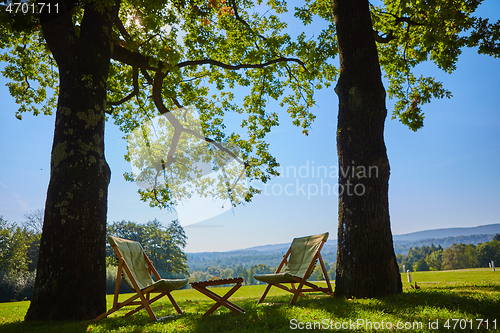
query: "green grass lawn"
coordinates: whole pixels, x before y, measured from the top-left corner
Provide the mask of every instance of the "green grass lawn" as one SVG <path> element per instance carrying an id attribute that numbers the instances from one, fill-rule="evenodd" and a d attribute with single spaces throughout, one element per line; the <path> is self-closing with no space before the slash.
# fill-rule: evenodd
<path id="1" fill-rule="evenodd" d="M 244 286 L 238 290 L 231 300 L 246 310 L 246 314 L 235 314 L 224 308 L 219 308 L 215 314 L 208 316 L 202 315 L 214 302 L 193 289 L 176 291 L 172 294 L 185 314 L 178 316 L 166 297 L 155 303 L 153 309 L 158 317 L 167 317 L 160 322 L 152 323 L 144 310 L 130 317 L 122 317 L 129 307 L 119 311 L 96 323 L 91 321 L 77 322 L 22 322 L 30 302 L 0 303 L 0 332 L 52 332 L 57 333 L 86 332 L 280 332 L 301 331 L 316 327 L 328 331 L 368 331 L 429 332 L 458 332 L 481 331 L 500 332 L 500 271 L 493 272 L 489 269 L 468 269 L 466 270 L 412 273 L 412 279 L 422 288 L 413 290 L 407 282 L 406 274 L 402 274 L 404 292 L 402 294 L 372 299 L 341 299 L 315 294 L 306 298 L 299 298 L 295 306 L 288 305 L 292 295 L 273 287 L 264 304 L 256 304 L 265 286 Z M 212 288 L 220 295 L 229 288 Z M 108 298 L 108 309 L 112 304 L 111 294 Z"/>

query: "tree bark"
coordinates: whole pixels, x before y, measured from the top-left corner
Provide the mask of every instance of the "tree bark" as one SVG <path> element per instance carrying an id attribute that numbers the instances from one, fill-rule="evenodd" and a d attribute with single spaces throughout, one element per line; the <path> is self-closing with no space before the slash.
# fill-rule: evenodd
<path id="1" fill-rule="evenodd" d="M 339 160 L 339 219 L 337 265 L 335 295 L 339 297 L 372 297 L 402 292 L 401 278 L 394 251 L 390 223 L 388 197 L 388 184 L 390 171 L 383 133 L 387 112 L 385 102 L 385 90 L 382 83 L 380 66 L 370 16 L 368 0 L 334 0 L 333 5 L 340 59 L 340 76 L 335 90 L 339 98 L 337 145 Z"/>
<path id="2" fill-rule="evenodd" d="M 51 157 L 51 172 L 47 195 L 43 228 L 33 298 L 24 320 L 91 320 L 106 310 L 105 287 L 105 256 L 107 201 L 107 191 L 110 178 L 110 170 L 104 156 L 104 133 L 106 98 L 106 85 L 112 48 L 111 39 L 111 14 L 106 11 L 99 13 L 87 3 L 78 34 L 73 24 L 68 0 L 57 15 L 41 14 L 40 19 L 45 39 L 58 65 L 60 79 L 54 138 Z"/>

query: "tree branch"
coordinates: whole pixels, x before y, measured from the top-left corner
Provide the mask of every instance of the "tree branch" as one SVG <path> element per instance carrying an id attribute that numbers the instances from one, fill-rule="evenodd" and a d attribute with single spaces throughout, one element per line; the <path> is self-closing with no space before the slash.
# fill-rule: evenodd
<path id="1" fill-rule="evenodd" d="M 398 38 L 394 36 L 392 31 L 389 31 L 389 33 L 385 35 L 387 36 L 385 37 L 381 37 L 383 36 L 379 35 L 379 32 L 375 30 L 373 30 L 375 41 L 379 43 L 388 43 L 393 40 L 397 39 Z"/>
<path id="2" fill-rule="evenodd" d="M 294 62 L 299 64 L 307 71 L 305 64 L 299 59 L 293 58 L 280 57 L 269 61 L 265 63 L 255 64 L 247 64 L 231 65 L 227 64 L 211 59 L 206 59 L 190 61 L 187 61 L 177 64 L 177 67 L 182 68 L 182 67 L 208 64 L 227 69 L 234 70 L 253 68 L 263 68 L 272 64 L 283 62 Z"/>
<path id="3" fill-rule="evenodd" d="M 410 26 L 423 26 L 426 24 L 419 22 L 418 22 L 410 18 L 398 16 L 394 14 L 378 10 L 377 12 L 381 14 L 388 15 L 394 18 L 395 20 L 395 24 L 397 25 L 403 22 L 408 24 L 408 30 Z M 382 37 L 379 33 L 378 31 L 374 30 L 374 35 L 376 42 L 381 43 L 388 43 L 393 40 L 398 38 L 393 35 L 393 31 L 391 29 L 386 35 L 386 37 Z M 376 8 L 372 5 L 370 5 L 373 10 L 376 11 Z"/>
<path id="4" fill-rule="evenodd" d="M 399 17 L 395 15 L 388 13 L 386 14 L 393 16 L 396 20 L 396 24 L 398 24 L 402 22 L 404 22 L 411 26 L 423 26 L 426 24 L 418 22 L 417 22 L 407 17 Z"/>
<path id="5" fill-rule="evenodd" d="M 135 66 L 133 69 L 133 90 L 130 94 L 118 101 L 117 102 L 109 101 L 106 103 L 112 106 L 117 106 L 122 104 L 126 102 L 135 96 L 139 93 L 138 78 L 138 70 Z M 110 114 L 112 113 L 110 112 L 106 112 Z"/>
<path id="6" fill-rule="evenodd" d="M 141 68 L 141 72 L 145 78 L 148 83 L 148 84 L 152 85 L 153 83 L 153 79 L 145 69 Z"/>
<path id="7" fill-rule="evenodd" d="M 230 150 L 226 148 L 220 143 L 213 140 L 205 136 L 194 130 L 184 127 L 174 115 L 173 113 L 169 111 L 163 102 L 161 94 L 163 81 L 167 74 L 161 71 L 161 63 L 154 78 L 152 95 L 154 103 L 160 113 L 167 118 L 174 128 L 174 133 L 171 146 L 167 154 L 167 161 L 161 160 L 161 169 L 157 168 L 157 177 L 161 170 L 175 163 L 174 155 L 182 133 L 188 133 L 215 146 L 221 151 L 225 152 L 238 162 L 243 165 L 245 170 L 249 165 L 249 164 L 243 161 L 235 154 Z M 158 203 L 162 204 L 157 197 L 156 182 L 155 178 L 155 185 L 153 189 L 154 195 Z M 178 106 L 180 105 L 174 97 L 174 102 Z"/>
<path id="8" fill-rule="evenodd" d="M 248 165 L 241 160 L 232 152 L 228 149 L 224 147 L 219 143 L 209 138 L 204 136 L 197 132 L 188 128 L 185 128 L 179 121 L 167 108 L 164 104 L 162 99 L 161 92 L 162 84 L 164 79 L 166 75 L 160 69 L 155 76 L 154 80 L 153 89 L 153 100 L 157 108 L 161 114 L 166 116 L 171 123 L 175 131 L 174 138 L 178 131 L 188 133 L 213 145 L 220 149 L 228 154 L 240 163 L 246 166 Z M 176 145 L 172 145 L 171 151 L 173 147 L 175 152 Z M 169 151 L 168 157 L 173 156 L 173 152 L 171 155 Z M 170 164 L 167 159 L 167 164 Z"/>
<path id="9" fill-rule="evenodd" d="M 173 97 L 169 97 L 177 108 L 181 108 L 184 106 L 180 105 L 180 104 L 176 97 L 174 95 Z"/>
<path id="10" fill-rule="evenodd" d="M 131 39 L 130 35 L 123 24 L 123 23 L 118 16 L 118 13 L 114 18 L 114 22 L 120 33 L 124 38 L 127 41 L 131 40 Z"/>
<path id="11" fill-rule="evenodd" d="M 412 26 L 423 26 L 426 24 L 419 22 L 415 21 L 412 19 L 411 18 L 398 16 L 394 14 L 378 10 L 380 11 L 377 11 L 381 14 L 392 16 L 395 20 L 395 23 L 398 24 L 402 22 L 404 22 Z M 369 6 L 374 10 L 377 9 L 372 5 Z"/>
<path id="12" fill-rule="evenodd" d="M 287 62 L 294 62 L 298 64 L 307 71 L 305 64 L 299 59 L 294 58 L 278 57 L 280 58 L 273 59 L 267 62 L 258 64 L 246 64 L 232 65 L 211 59 L 206 59 L 185 61 L 177 64 L 176 67 L 181 68 L 188 66 L 204 65 L 207 64 L 231 70 L 247 69 L 252 68 L 262 68 L 276 63 Z M 152 70 L 156 71 L 160 69 L 150 64 L 159 62 L 156 59 L 142 55 L 142 54 L 128 50 L 120 45 L 114 45 L 112 56 L 113 59 L 129 65 L 135 67 L 147 70 Z"/>
<path id="13" fill-rule="evenodd" d="M 115 44 L 113 48 L 111 57 L 115 60 L 129 65 L 135 68 L 139 68 L 147 70 L 151 70 L 155 71 L 159 68 L 152 65 L 150 65 L 158 62 L 155 58 L 147 57 L 139 53 L 131 51 L 120 45 Z"/>
<path id="14" fill-rule="evenodd" d="M 230 4 L 234 12 L 234 16 L 236 19 L 237 20 L 245 26 L 247 30 L 253 34 L 255 34 L 255 33 L 249 24 L 239 16 L 239 15 L 235 1 L 236 0 L 230 0 Z M 259 34 L 257 34 L 257 36 L 265 41 L 267 40 L 267 38 Z"/>

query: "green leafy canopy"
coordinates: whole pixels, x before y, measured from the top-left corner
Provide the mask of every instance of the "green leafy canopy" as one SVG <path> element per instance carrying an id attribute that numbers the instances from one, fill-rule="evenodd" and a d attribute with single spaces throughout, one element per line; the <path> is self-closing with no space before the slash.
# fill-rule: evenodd
<path id="1" fill-rule="evenodd" d="M 420 106 L 430 102 L 432 98 L 448 98 L 452 96 L 451 92 L 444 88 L 443 84 L 434 78 L 416 74 L 419 65 L 430 60 L 443 71 L 450 73 L 455 70 L 459 55 L 464 47 L 477 47 L 479 53 L 487 54 L 496 57 L 500 55 L 499 33 L 500 23 L 490 24 L 488 20 L 474 15 L 483 0 L 452 0 L 448 1 L 434 0 L 403 0 L 391 1 L 385 0 L 377 5 L 372 5 L 371 9 L 373 26 L 378 44 L 380 63 L 389 82 L 388 93 L 389 97 L 396 100 L 392 119 L 399 118 L 401 122 L 414 131 L 423 126 L 424 114 Z"/>
<path id="2" fill-rule="evenodd" d="M 213 0 L 137 1 L 122 1 L 111 32 L 113 47 L 110 72 L 107 82 L 108 96 L 108 114 L 126 135 L 160 114 L 166 115 L 182 107 L 198 110 L 205 141 L 214 149 L 226 146 L 237 147 L 249 181 L 258 180 L 265 182 L 277 172 L 278 163 L 269 150 L 266 135 L 279 125 L 280 108 L 286 109 L 294 124 L 306 135 L 315 117 L 311 111 L 314 104 L 314 91 L 328 86 L 337 79 L 338 70 L 333 64 L 337 49 L 332 5 L 329 0 L 301 1 L 290 14 L 286 1 Z M 417 76 L 417 65 L 430 60 L 445 72 L 453 72 L 462 47 L 478 47 L 479 52 L 495 56 L 499 54 L 499 23 L 492 24 L 486 19 L 473 16 L 481 1 L 467 0 L 388 0 L 371 6 L 373 28 L 379 48 L 380 63 L 389 82 L 388 96 L 396 100 L 393 118 L 398 118 L 413 131 L 422 127 L 424 115 L 420 107 L 434 98 L 451 97 L 451 93 L 432 77 Z M 2 73 L 8 80 L 9 91 L 19 105 L 18 111 L 49 114 L 55 106 L 58 86 L 57 66 L 44 41 L 36 14 L 8 13 L 2 9 L 0 16 L 0 59 L 7 64 Z M 110 15 L 113 1 L 94 1 L 64 2 L 71 11 L 76 35 L 87 7 L 92 6 L 104 15 Z M 154 206 L 168 207 L 177 203 L 170 193 L 167 185 L 161 188 L 140 189 L 141 198 Z M 242 199 L 249 201 L 258 190 L 251 187 Z M 135 180 L 134 175 L 128 173 L 126 179 Z M 182 133 L 190 129 L 182 127 Z"/>
<path id="3" fill-rule="evenodd" d="M 276 175 L 278 163 L 269 151 L 264 137 L 279 123 L 279 108 L 286 109 L 293 121 L 306 135 L 315 117 L 310 111 L 314 103 L 314 90 L 327 86 L 336 78 L 336 70 L 329 60 L 336 55 L 334 33 L 322 31 L 315 39 L 312 34 L 300 33 L 295 39 L 290 35 L 283 16 L 290 17 L 286 2 L 270 1 L 266 3 L 234 0 L 180 1 L 122 1 L 112 30 L 113 48 L 110 72 L 107 82 L 108 96 L 108 114 L 126 135 L 160 114 L 171 115 L 173 110 L 188 106 L 198 111 L 205 141 L 215 150 L 225 147 L 236 147 L 244 164 L 247 179 L 266 182 L 272 175 Z M 11 80 L 11 93 L 20 105 L 19 112 L 31 111 L 38 115 L 39 103 L 44 113 L 49 114 L 57 94 L 57 67 L 43 40 L 35 14 L 20 27 L 13 27 L 22 14 L 3 14 L 2 20 L 13 24 L 3 26 L 5 32 L 16 31 L 12 38 L 2 39 L 3 60 L 8 63 L 2 74 Z M 179 202 L 170 194 L 168 185 L 160 188 L 140 189 L 142 199 L 154 206 L 171 206 Z M 71 12 L 76 36 L 87 6 L 93 6 L 105 16 L 113 1 L 72 2 Z M 228 117 L 238 115 L 240 124 L 227 129 Z M 248 200 L 259 190 L 251 187 L 241 199 Z M 314 2 L 297 11 L 297 22 L 309 20 L 300 15 Z M 36 85 L 39 91 L 31 96 L 26 94 L 26 90 Z M 53 94 L 50 104 L 45 97 L 50 90 Z M 134 174 L 127 174 L 126 179 L 135 180 Z M 309 12 L 322 16 L 317 8 Z M 184 132 L 190 128 L 181 127 Z"/>
<path id="4" fill-rule="evenodd" d="M 4 7 L 0 5 L 0 50 L 0 61 L 6 64 L 1 74 L 9 80 L 7 86 L 11 95 L 19 106 L 17 115 L 20 119 L 22 112 L 32 112 L 35 116 L 41 112 L 46 115 L 50 115 L 55 107 L 58 88 L 58 76 L 56 64 L 44 42 L 43 36 L 40 31 L 36 16 L 22 13 L 13 15 L 6 11 Z"/>

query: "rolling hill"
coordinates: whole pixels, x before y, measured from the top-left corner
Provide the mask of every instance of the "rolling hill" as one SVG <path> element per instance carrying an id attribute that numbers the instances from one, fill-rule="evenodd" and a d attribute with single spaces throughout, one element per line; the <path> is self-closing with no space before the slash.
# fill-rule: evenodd
<path id="1" fill-rule="evenodd" d="M 454 228 L 427 230 L 401 235 L 393 235 L 395 252 L 398 254 L 407 254 L 409 249 L 414 247 L 429 246 L 433 244 L 437 246 L 440 245 L 445 248 L 455 243 L 474 244 L 474 245 L 491 241 L 496 234 L 500 234 L 500 223 L 467 228 Z M 242 266 L 247 268 L 253 265 L 264 264 L 272 267 L 276 267 L 289 247 L 291 243 L 282 243 L 255 247 L 244 249 L 222 252 L 213 252 L 187 253 L 188 261 L 188 265 L 191 271 L 203 270 L 211 266 L 221 267 L 219 268 Z M 337 244 L 337 239 L 327 241 L 322 251 L 323 259 L 331 264 L 336 260 Z"/>
<path id="2" fill-rule="evenodd" d="M 438 239 L 450 237 L 454 237 L 476 235 L 480 235 L 495 234 L 500 233 L 500 223 L 492 224 L 473 227 L 463 228 L 445 228 L 428 230 L 393 236 L 393 241 L 415 241 L 427 239 Z"/>

